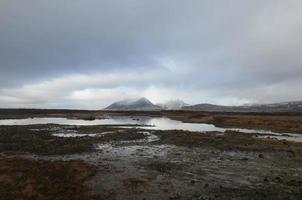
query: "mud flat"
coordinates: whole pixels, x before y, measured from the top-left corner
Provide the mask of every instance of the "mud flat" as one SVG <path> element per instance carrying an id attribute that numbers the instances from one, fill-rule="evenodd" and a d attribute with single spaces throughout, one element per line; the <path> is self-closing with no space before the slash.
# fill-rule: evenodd
<path id="1" fill-rule="evenodd" d="M 103 125 L 87 126 L 44 124 L 39 125 L 13 126 L 0 126 L 0 200 L 17 199 L 163 199 L 301 199 L 302 193 L 302 143 L 260 137 L 256 134 L 247 134 L 233 131 L 219 132 L 208 132 L 202 133 L 177 130 L 145 130 L 141 127 L 125 128 L 118 126 Z"/>

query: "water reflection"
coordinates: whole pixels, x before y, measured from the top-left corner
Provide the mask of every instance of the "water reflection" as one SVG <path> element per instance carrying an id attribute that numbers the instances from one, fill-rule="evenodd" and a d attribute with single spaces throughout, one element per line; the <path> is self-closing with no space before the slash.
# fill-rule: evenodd
<path id="1" fill-rule="evenodd" d="M 83 120 L 62 118 L 38 118 L 16 119 L 6 119 L 0 120 L 0 125 L 24 125 L 47 124 L 70 125 L 81 125 L 85 126 L 100 125 L 118 125 L 122 126 L 127 127 L 127 125 L 138 125 L 142 126 L 145 125 L 144 129 L 159 130 L 183 130 L 201 132 L 208 132 L 213 131 L 224 132 L 228 130 L 237 131 L 247 133 L 262 134 L 262 137 L 271 137 L 273 138 L 290 140 L 302 142 L 302 135 L 298 134 L 284 133 L 276 133 L 269 131 L 257 130 L 251 129 L 229 128 L 223 128 L 217 127 L 211 124 L 193 123 L 183 123 L 183 122 L 163 117 L 139 117 L 135 116 L 135 117 L 122 116 L 120 117 L 114 117 L 106 119 L 87 120 Z"/>
<path id="2" fill-rule="evenodd" d="M 44 124 L 48 124 L 69 125 L 81 125 L 85 126 L 98 125 L 129 125 L 142 124 L 138 122 L 140 121 L 132 120 L 132 118 L 126 117 L 118 117 L 106 119 L 86 120 L 74 119 L 60 118 L 56 118 L 47 117 L 43 118 L 36 118 L 16 119 L 4 119 L 0 120 L 0 125 L 27 125 Z"/>

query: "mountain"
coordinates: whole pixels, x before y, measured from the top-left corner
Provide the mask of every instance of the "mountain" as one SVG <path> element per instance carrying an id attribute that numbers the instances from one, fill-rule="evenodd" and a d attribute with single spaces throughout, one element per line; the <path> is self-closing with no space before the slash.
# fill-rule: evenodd
<path id="1" fill-rule="evenodd" d="M 302 112 L 302 101 L 295 101 L 293 102 L 274 103 L 272 104 L 259 104 L 255 105 L 239 106 L 224 106 L 209 104 L 199 104 L 191 106 L 185 106 L 181 109 L 185 110 L 198 111 L 219 112 Z"/>
<path id="2" fill-rule="evenodd" d="M 114 110 L 121 111 L 138 110 L 144 110 L 148 111 L 153 110 L 161 110 L 161 107 L 153 104 L 152 102 L 145 98 L 139 98 L 141 99 L 129 100 L 125 100 L 117 102 L 116 102 L 104 109 L 107 110 Z"/>
<path id="3" fill-rule="evenodd" d="M 183 108 L 181 107 L 188 106 L 190 105 L 181 100 L 171 100 L 169 101 L 168 101 L 163 104 L 157 104 L 160 106 L 164 109 L 167 110 L 179 110 Z"/>
<path id="4" fill-rule="evenodd" d="M 128 111 L 132 110 L 135 111 L 144 110 L 144 111 L 167 110 L 184 110 L 195 111 L 218 112 L 265 112 L 270 113 L 277 112 L 302 112 L 302 101 L 285 102 L 281 103 L 265 104 L 261 104 L 238 106 L 226 106 L 210 104 L 203 104 L 191 105 L 191 106 L 180 100 L 172 100 L 167 102 L 163 104 L 156 105 L 152 103 L 152 102 L 145 98 L 139 98 L 141 99 L 127 100 L 120 101 L 112 104 L 104 110 Z"/>

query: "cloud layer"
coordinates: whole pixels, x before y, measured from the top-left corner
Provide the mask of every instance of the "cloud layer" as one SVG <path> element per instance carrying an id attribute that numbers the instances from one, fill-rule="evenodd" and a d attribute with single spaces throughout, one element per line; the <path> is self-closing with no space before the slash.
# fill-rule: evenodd
<path id="1" fill-rule="evenodd" d="M 266 0 L 242 1 L 238 0 L 222 1 L 205 0 L 199 1 L 168 0 L 164 1 L 124 0 L 90 0 L 86 1 L 34 0 L 25 1 L 5 0 L 0 2 L 0 107 L 76 108 L 99 109 L 116 100 L 133 97 L 145 96 L 157 103 L 171 99 L 180 98 L 190 103 L 200 103 L 205 102 L 229 105 L 249 103 L 259 103 L 298 100 L 302 100 L 302 94 L 299 87 L 302 83 L 302 58 L 299 54 L 302 50 L 302 41 L 300 37 L 302 26 L 302 2 L 298 0 Z"/>

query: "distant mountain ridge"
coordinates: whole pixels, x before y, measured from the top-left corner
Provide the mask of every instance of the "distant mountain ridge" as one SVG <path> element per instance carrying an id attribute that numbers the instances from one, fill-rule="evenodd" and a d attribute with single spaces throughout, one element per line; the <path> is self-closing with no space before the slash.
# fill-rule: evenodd
<path id="1" fill-rule="evenodd" d="M 302 101 L 294 101 L 292 102 L 285 102 L 281 103 L 265 104 L 252 105 L 240 106 L 224 106 L 209 104 L 199 104 L 191 106 L 185 106 L 181 108 L 184 110 L 197 111 L 218 112 L 302 112 Z"/>
<path id="2" fill-rule="evenodd" d="M 210 104 L 205 104 L 187 105 L 184 101 L 180 100 L 172 100 L 165 103 L 156 105 L 146 98 L 145 97 L 137 99 L 130 99 L 116 102 L 105 108 L 105 110 L 122 111 L 147 111 L 170 110 L 177 110 L 194 111 L 217 112 L 257 112 L 261 113 L 261 112 L 265 113 L 274 112 L 302 112 L 302 101 L 297 101 L 277 103 L 267 104 L 246 105 L 240 106 L 226 106 Z"/>

